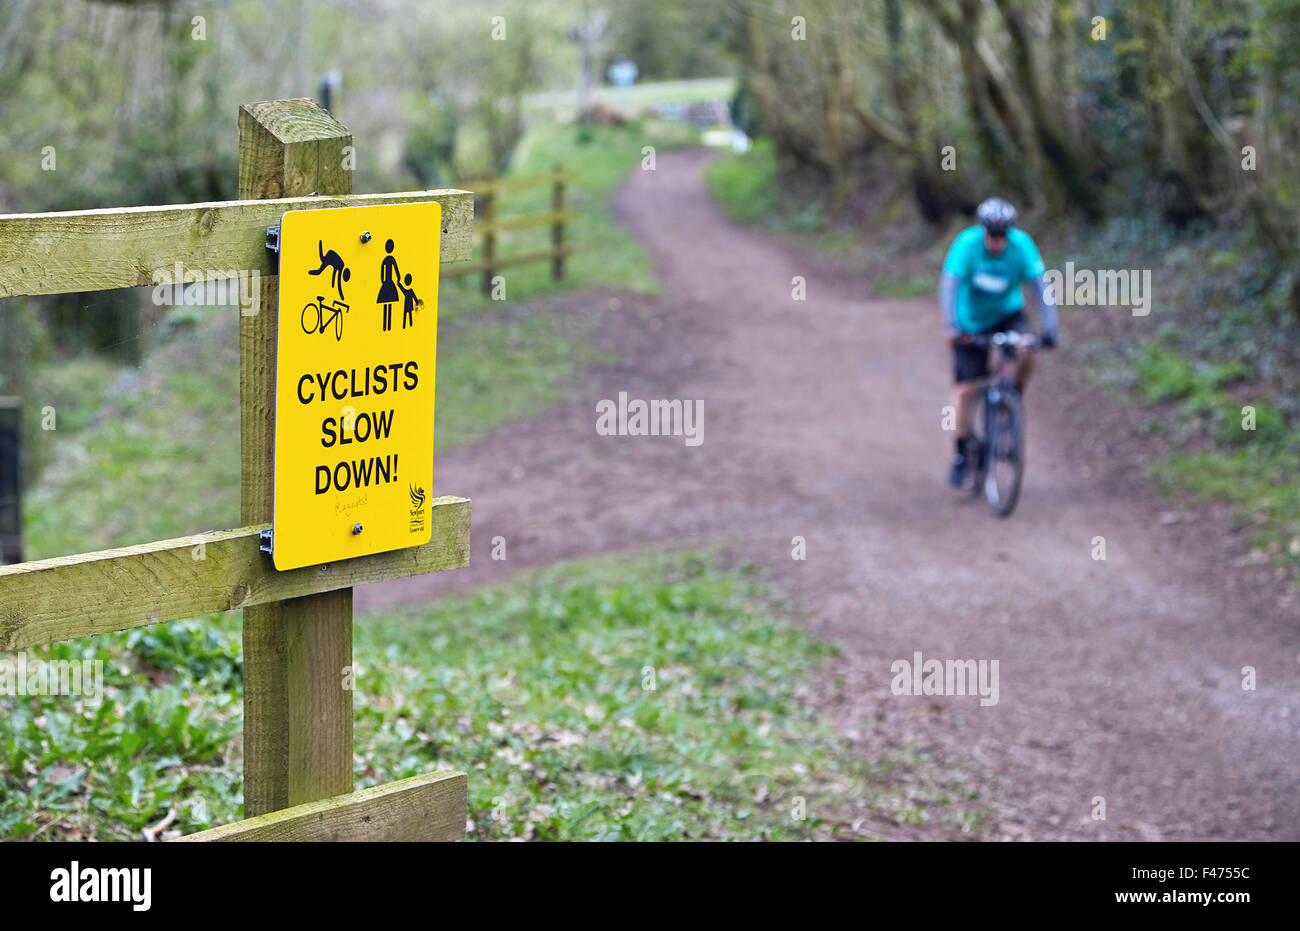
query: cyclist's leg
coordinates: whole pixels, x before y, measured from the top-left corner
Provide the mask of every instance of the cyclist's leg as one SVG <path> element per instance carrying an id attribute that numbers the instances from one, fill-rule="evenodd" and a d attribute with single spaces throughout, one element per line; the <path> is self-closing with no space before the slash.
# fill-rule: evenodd
<path id="1" fill-rule="evenodd" d="M 958 344 L 953 347 L 954 381 L 951 395 L 955 416 L 955 444 L 954 457 L 949 476 L 949 483 L 957 487 L 962 483 L 967 467 L 971 464 L 972 439 L 971 420 L 978 390 L 978 382 L 988 374 L 988 353 L 986 349 L 965 344 Z"/>
<path id="2" fill-rule="evenodd" d="M 958 437 L 968 436 L 971 432 L 971 418 L 979 381 L 988 375 L 988 349 L 964 343 L 959 343 L 953 346 L 953 377 L 952 400 L 955 409 L 956 431 Z"/>
<path id="3" fill-rule="evenodd" d="M 1016 365 L 1014 371 L 1013 380 L 1017 390 L 1023 393 L 1036 365 L 1036 353 L 1032 351 L 1021 351 L 1017 353 Z"/>
<path id="4" fill-rule="evenodd" d="M 971 433 L 971 426 L 972 414 L 975 403 L 978 383 L 975 379 L 953 383 L 951 394 L 951 399 L 955 412 L 955 428 L 957 437 L 968 437 Z"/>

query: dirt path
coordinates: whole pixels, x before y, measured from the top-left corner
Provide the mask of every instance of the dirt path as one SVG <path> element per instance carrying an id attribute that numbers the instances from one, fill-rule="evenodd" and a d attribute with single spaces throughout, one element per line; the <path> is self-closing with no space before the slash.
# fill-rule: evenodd
<path id="1" fill-rule="evenodd" d="M 1296 605 L 1267 584 L 1256 585 L 1232 567 L 1233 543 L 1221 518 L 1202 512 L 1170 522 L 1106 454 L 1093 412 L 1082 408 L 1051 357 L 1029 397 L 1030 444 L 1026 485 L 1019 509 L 1008 522 L 940 485 L 952 442 L 939 428 L 949 369 L 932 300 L 869 301 L 862 285 L 766 237 L 734 227 L 710 204 L 699 177 L 703 153 L 661 154 L 656 172 L 637 172 L 615 199 L 621 218 L 647 244 L 670 294 L 661 301 L 630 299 L 613 316 L 625 363 L 595 375 L 582 396 L 549 416 L 439 458 L 436 487 L 474 498 L 473 566 L 467 570 L 360 589 L 359 606 L 420 600 L 560 559 L 652 544 L 686 545 L 724 535 L 798 593 L 813 631 L 844 646 L 819 698 L 867 753 L 882 742 L 915 741 L 935 755 L 989 774 L 983 788 L 1000 814 L 993 836 L 1045 839 L 1300 839 L 1300 794 L 1296 772 L 1300 698 Z M 673 437 L 601 437 L 595 431 L 596 402 L 623 391 L 631 398 L 703 399 L 704 443 L 694 448 Z M 890 664 L 920 651 L 926 658 L 999 660 L 999 702 L 982 708 L 974 696 L 898 697 L 890 692 Z M 491 561 L 491 539 L 506 538 L 509 560 Z M 791 278 L 807 279 L 807 301 L 791 299 Z M 1258 690 L 1242 690 L 1241 669 L 1257 669 Z M 791 539 L 807 540 L 807 560 L 791 559 Z M 1106 561 L 1091 558 L 1096 535 L 1106 538 Z M 1091 819 L 1096 796 L 1105 798 L 1106 821 Z"/>

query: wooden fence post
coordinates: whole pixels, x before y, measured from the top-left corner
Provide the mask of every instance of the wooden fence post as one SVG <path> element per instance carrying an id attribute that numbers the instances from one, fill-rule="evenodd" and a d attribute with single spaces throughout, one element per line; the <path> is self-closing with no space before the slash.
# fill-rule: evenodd
<path id="1" fill-rule="evenodd" d="M 352 663 L 352 589 L 344 589 L 243 609 L 244 681 L 244 793 L 246 818 L 353 791 L 353 694 L 343 688 L 344 669 Z M 239 112 L 239 195 L 243 200 L 352 193 L 352 173 L 345 165 L 352 142 L 350 131 L 307 98 L 242 105 Z M 244 525 L 270 522 L 272 515 L 278 275 L 263 276 L 256 311 L 240 318 L 241 514 Z"/>
<path id="2" fill-rule="evenodd" d="M 491 296 L 495 247 L 494 213 L 495 190 L 488 190 L 483 197 L 483 214 L 485 231 L 483 236 L 484 266 L 482 284 L 482 290 L 485 296 Z"/>
<path id="3" fill-rule="evenodd" d="M 552 208 L 558 217 L 552 227 L 552 247 L 554 251 L 552 259 L 552 276 L 554 280 L 562 280 L 564 275 L 564 257 L 562 249 L 564 240 L 564 220 L 560 215 L 564 208 L 564 179 L 562 166 L 556 163 L 553 167 L 555 174 L 553 189 Z"/>
<path id="4" fill-rule="evenodd" d="M 17 397 L 0 397 L 0 565 L 23 563 L 22 528 L 21 516 L 23 413 L 22 399 Z"/>

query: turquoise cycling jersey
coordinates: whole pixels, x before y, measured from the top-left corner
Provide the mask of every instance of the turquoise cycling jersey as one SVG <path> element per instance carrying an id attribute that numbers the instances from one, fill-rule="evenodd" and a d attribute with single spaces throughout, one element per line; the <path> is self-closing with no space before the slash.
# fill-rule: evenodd
<path id="1" fill-rule="evenodd" d="M 987 329 L 1024 306 L 1021 283 L 1038 280 L 1045 273 L 1045 267 L 1034 241 L 1026 232 L 1014 227 L 1008 231 L 1006 247 L 999 256 L 989 255 L 984 244 L 984 229 L 977 225 L 963 230 L 955 239 L 944 262 L 943 272 L 956 278 L 958 282 L 955 306 L 956 323 L 963 333 L 976 333 Z"/>

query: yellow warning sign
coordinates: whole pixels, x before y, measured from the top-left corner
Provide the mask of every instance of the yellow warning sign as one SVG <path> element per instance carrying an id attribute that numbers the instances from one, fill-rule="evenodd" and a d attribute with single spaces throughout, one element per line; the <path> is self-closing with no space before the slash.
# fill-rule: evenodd
<path id="1" fill-rule="evenodd" d="M 438 281 L 441 206 L 434 202 L 286 212 L 280 230 L 272 559 L 276 568 L 282 570 L 423 544 L 430 541 Z"/>

